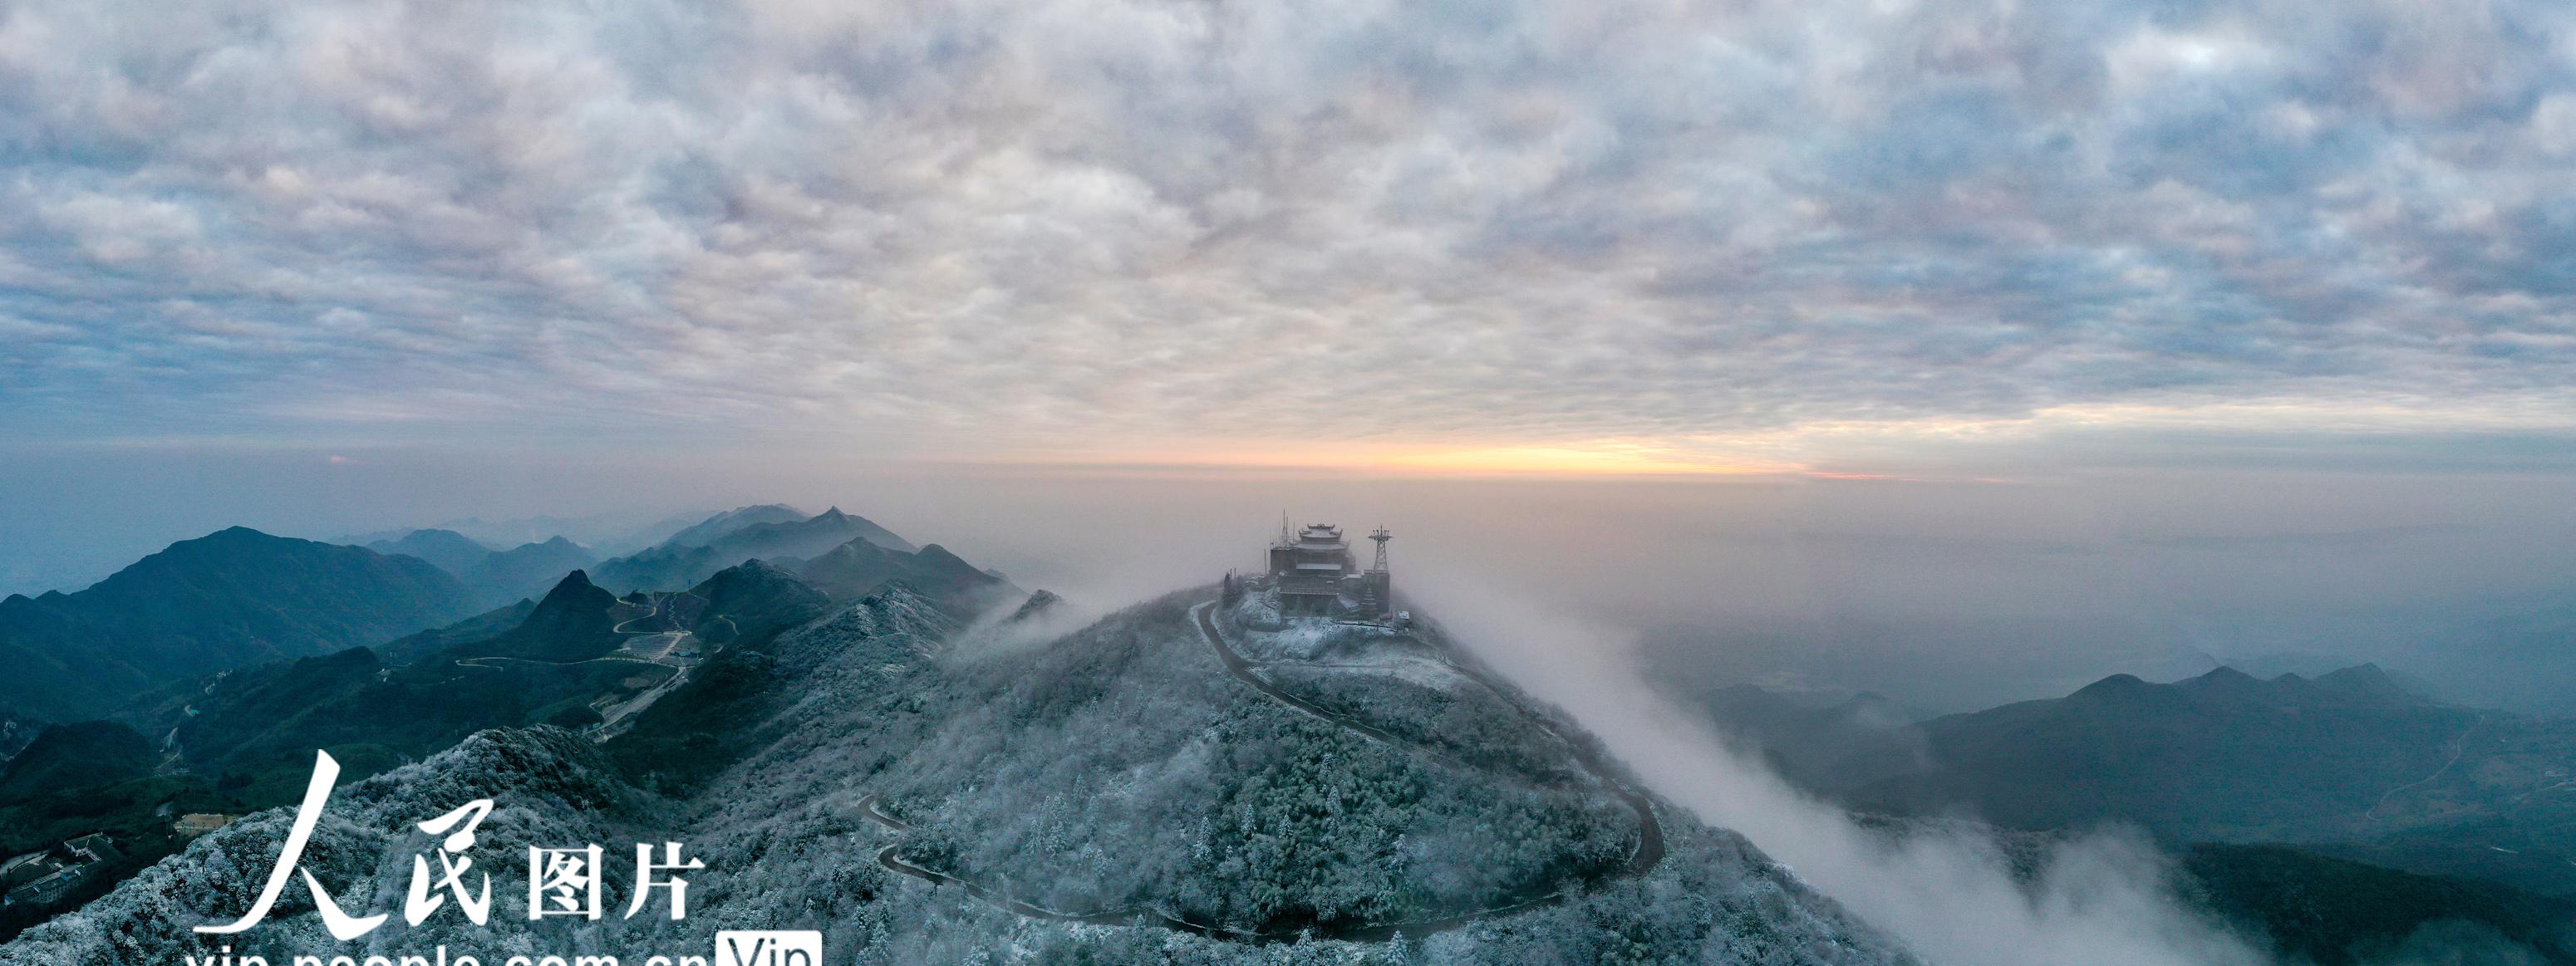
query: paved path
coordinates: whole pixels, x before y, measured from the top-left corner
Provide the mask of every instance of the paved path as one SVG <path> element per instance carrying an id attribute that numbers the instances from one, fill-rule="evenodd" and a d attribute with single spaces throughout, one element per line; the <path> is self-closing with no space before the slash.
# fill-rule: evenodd
<path id="1" fill-rule="evenodd" d="M 2389 799 L 2406 790 L 2427 784 L 2437 779 L 2457 763 L 2469 746 L 2469 738 L 2483 721 L 2484 715 L 2480 713 L 2456 740 L 2458 746 L 2450 757 L 2436 770 L 2426 777 L 2388 790 L 2365 813 L 2365 819 L 2377 820 L 2376 811 L 2387 804 Z"/>
<path id="2" fill-rule="evenodd" d="M 667 617 L 673 595 L 655 594 L 648 612 L 614 624 L 610 632 L 630 638 L 618 650 L 595 658 L 565 662 L 502 656 L 483 656 L 457 659 L 457 666 L 499 670 L 502 661 L 560 667 L 607 662 L 633 663 L 669 669 L 672 673 L 656 685 L 632 697 L 600 709 L 602 722 L 588 733 L 594 743 L 604 743 L 631 727 L 631 718 L 689 680 L 692 666 L 670 656 L 683 645 L 695 640 L 691 632 L 677 629 L 627 630 L 628 624 Z M 636 646 L 636 639 L 659 638 L 658 645 Z"/>

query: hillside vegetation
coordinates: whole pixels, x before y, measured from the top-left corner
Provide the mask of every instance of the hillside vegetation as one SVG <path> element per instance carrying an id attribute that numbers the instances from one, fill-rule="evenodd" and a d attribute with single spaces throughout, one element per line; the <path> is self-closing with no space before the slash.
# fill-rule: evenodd
<path id="1" fill-rule="evenodd" d="M 1525 774 L 1382 741 L 1284 704 L 1233 676 L 1190 619 L 1197 592 L 1135 606 L 1042 646 L 1006 645 L 988 628 L 968 628 L 913 588 L 897 584 L 767 638 L 747 634 L 597 750 L 560 730 L 484 732 L 454 751 L 376 777 L 348 792 L 351 826 L 325 845 L 328 874 L 398 880 L 384 834 L 487 787 L 501 789 L 514 820 L 490 845 L 505 855 L 538 832 L 583 840 L 670 836 L 704 859 L 686 922 L 634 920 L 609 935 L 638 949 L 699 945 L 722 924 L 823 930 L 834 962 L 1622 963 L 1627 962 L 1887 963 L 1911 960 L 1732 836 L 1653 803 L 1666 839 L 1649 867 L 1631 874 L 1638 815 L 1605 786 Z M 219 832 L 91 906 L 0 948 L 0 963 L 109 963 L 137 942 L 176 936 L 181 923 L 236 913 L 254 857 L 284 829 L 275 813 Z M 410 935 L 395 922 L 367 941 L 375 948 L 480 947 L 529 942 L 518 897 L 498 891 L 489 933 L 438 916 Z M 317 943 L 312 914 L 287 910 L 284 928 L 235 945 L 256 952 Z"/>
<path id="2" fill-rule="evenodd" d="M 464 617 L 475 609 L 469 592 L 454 576 L 418 559 L 265 534 L 237 527 L 170 546 L 77 593 L 0 599 L 0 664 L 12 672 L 0 678 L 0 707 L 58 722 L 95 718 L 121 711 L 130 696 L 181 678 L 382 641 Z"/>

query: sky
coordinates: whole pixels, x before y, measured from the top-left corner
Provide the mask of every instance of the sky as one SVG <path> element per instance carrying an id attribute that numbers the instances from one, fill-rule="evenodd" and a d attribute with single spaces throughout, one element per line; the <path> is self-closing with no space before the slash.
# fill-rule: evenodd
<path id="1" fill-rule="evenodd" d="M 164 543 L 237 522 L 317 537 L 475 516 L 675 511 L 784 499 L 897 517 L 1042 574 L 1151 572 L 1303 501 L 1433 535 L 1570 512 L 1612 556 L 1582 605 L 1688 637 L 1759 608 L 1659 577 L 1766 571 L 1767 556 L 1706 534 L 1782 534 L 1813 561 L 1783 594 L 1966 620 L 1957 635 L 2138 586 L 2133 577 L 2034 591 L 2064 568 L 1961 547 L 2064 538 L 2075 506 L 2087 550 L 2123 569 L 2170 540 L 2284 541 L 2432 526 L 2442 550 L 2283 556 L 2232 606 L 2247 613 L 2320 608 L 2315 565 L 2375 558 L 2342 588 L 2552 577 L 2576 469 L 2576 9 L 2549 3 L 1225 3 L 195 4 L 163 9 L 27 0 L 0 12 L 0 591 L 74 587 Z M 2184 632 L 2129 618 L 2171 602 L 2118 607 L 2137 653 L 2165 653 Z M 2254 550 L 2172 573 L 2249 567 Z"/>

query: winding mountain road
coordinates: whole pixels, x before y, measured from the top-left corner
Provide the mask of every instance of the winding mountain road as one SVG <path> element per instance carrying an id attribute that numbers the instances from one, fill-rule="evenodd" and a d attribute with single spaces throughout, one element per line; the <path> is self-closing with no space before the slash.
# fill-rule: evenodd
<path id="1" fill-rule="evenodd" d="M 2458 763 L 2468 749 L 2470 738 L 2484 721 L 2485 714 L 2479 714 L 2453 743 L 2457 746 L 2449 758 L 2432 773 L 2421 779 L 2398 786 L 2383 793 L 2365 813 L 2363 818 L 2375 821 L 2379 819 L 2375 813 L 2387 804 L 2390 799 L 2407 790 L 2428 784 L 2438 779 Z"/>
<path id="2" fill-rule="evenodd" d="M 1480 920 L 1521 912 L 1568 899 L 1576 890 L 1570 887 L 1506 905 L 1430 919 L 1276 931 L 1244 930 L 1190 921 L 1154 909 L 1136 908 L 1084 913 L 1047 909 L 963 878 L 909 863 L 896 854 L 897 845 L 884 846 L 876 854 L 876 862 L 890 871 L 938 884 L 959 886 L 975 897 L 1021 916 L 1048 921 L 1097 925 L 1149 925 L 1211 938 L 1255 942 L 1292 941 L 1307 937 L 1379 943 L 1403 934 L 1418 936 L 1460 928 Z M 1650 873 L 1660 862 L 1665 852 L 1663 832 L 1649 797 L 1626 782 L 1591 746 L 1567 739 L 1550 721 L 1518 705 L 1502 687 L 1463 666 L 1450 667 L 1505 699 L 1569 749 L 1578 764 L 1638 815 L 1640 838 L 1618 878 L 1635 878 Z M 1240 682 L 1280 704 L 1379 743 L 1472 770 L 1481 770 L 1443 749 L 1427 747 L 1331 711 L 1279 688 L 1255 673 L 1256 665 L 1227 645 L 1212 618 L 1215 602 L 1204 602 L 1190 610 L 1197 627 L 1228 672 Z M 877 808 L 878 795 L 870 792 L 856 804 L 862 816 L 895 832 L 907 831 L 911 826 Z"/>
<path id="3" fill-rule="evenodd" d="M 595 663 L 630 663 L 662 668 L 672 672 L 660 682 L 639 693 L 597 709 L 603 721 L 589 733 L 594 743 L 604 743 L 631 727 L 631 718 L 688 681 L 693 662 L 672 656 L 683 646 L 697 640 L 691 631 L 669 627 L 653 630 L 629 630 L 627 626 L 640 621 L 669 618 L 673 596 L 656 594 L 647 612 L 614 624 L 609 631 L 627 638 L 616 650 L 600 656 L 576 661 L 552 661 L 506 656 L 480 656 L 456 659 L 456 666 L 502 671 L 501 664 L 510 662 L 553 667 L 569 667 Z M 643 639 L 659 639 L 653 644 L 638 645 Z"/>

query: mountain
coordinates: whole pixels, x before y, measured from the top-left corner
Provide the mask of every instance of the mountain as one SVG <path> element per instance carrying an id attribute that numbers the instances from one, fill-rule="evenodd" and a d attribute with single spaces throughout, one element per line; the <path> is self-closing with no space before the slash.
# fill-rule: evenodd
<path id="1" fill-rule="evenodd" d="M 703 651 L 759 643 L 828 609 L 822 595 L 774 569 L 755 563 L 721 573 L 690 592 L 617 599 L 575 570 L 506 629 L 473 637 L 460 628 L 443 629 L 436 639 L 410 638 L 383 653 L 367 648 L 238 670 L 188 688 L 179 707 L 164 705 L 144 722 L 166 732 L 187 771 L 232 782 L 233 793 L 250 800 L 283 801 L 299 790 L 306 755 L 315 748 L 330 750 L 356 778 L 434 753 L 480 728 L 548 724 L 617 734 L 629 717 L 693 678 Z M 505 611 L 475 619 L 488 628 Z M 398 663 L 389 655 L 396 649 L 415 656 Z"/>
<path id="2" fill-rule="evenodd" d="M 863 540 L 909 554 L 918 548 L 870 521 L 833 508 L 809 518 L 742 522 L 781 508 L 756 508 L 734 511 L 736 525 L 700 544 L 684 543 L 678 537 L 641 552 L 602 563 L 592 573 L 601 585 L 619 590 L 673 590 L 691 586 L 721 570 L 752 559 L 808 559 L 853 540 Z M 718 524 L 730 515 L 719 515 L 701 526 Z M 709 529 L 688 537 L 693 540 L 713 532 Z"/>
<path id="3" fill-rule="evenodd" d="M 762 524 L 794 523 L 808 518 L 805 513 L 784 503 L 743 507 L 709 516 L 670 535 L 660 544 L 675 547 L 703 547 L 746 527 Z"/>
<path id="4" fill-rule="evenodd" d="M 112 784 L 150 774 L 160 759 L 148 738 L 124 725 L 103 721 L 48 726 L 0 771 L 0 801 L 17 801 L 49 791 L 71 791 Z"/>
<path id="5" fill-rule="evenodd" d="M 1006 626 L 1020 626 L 1029 625 L 1061 613 L 1066 604 L 1064 599 L 1051 591 L 1041 590 L 1032 593 L 1000 622 Z"/>
<path id="6" fill-rule="evenodd" d="M 1752 685 L 1740 684 L 1712 691 L 1697 702 L 1733 741 L 1760 754 L 1780 774 L 1803 786 L 1814 787 L 1827 784 L 1835 766 L 1864 752 L 1886 762 L 1920 761 L 1923 743 L 1907 724 L 1921 717 L 1869 691 L 1847 696 L 1779 692 Z"/>
<path id="7" fill-rule="evenodd" d="M 413 556 L 437 566 L 465 584 L 479 606 L 491 606 L 541 594 L 569 571 L 593 566 L 598 559 L 580 545 L 559 535 L 497 551 L 454 531 L 439 529 L 412 530 L 397 540 L 376 540 L 363 545 L 381 554 Z"/>
<path id="8" fill-rule="evenodd" d="M 492 638 L 523 623 L 538 605 L 535 599 L 523 598 L 517 601 L 454 623 L 408 635 L 371 648 L 389 663 L 407 664 L 455 645 Z"/>
<path id="9" fill-rule="evenodd" d="M 615 629 L 622 621 L 610 612 L 620 603 L 613 595 L 591 583 L 584 572 L 576 570 L 566 575 L 536 606 L 519 625 L 486 641 L 448 649 L 447 653 L 459 653 L 461 648 L 474 656 L 501 657 L 548 662 L 570 662 L 591 660 L 616 649 L 624 639 Z"/>
<path id="10" fill-rule="evenodd" d="M 168 738 L 177 773 L 215 781 L 228 796 L 270 805 L 297 793 L 303 754 L 316 747 L 331 750 L 357 778 L 433 753 L 481 727 L 543 724 L 591 730 L 601 740 L 624 732 L 634 715 L 685 684 L 728 649 L 757 649 L 779 634 L 829 612 L 830 599 L 786 572 L 755 560 L 719 573 L 687 591 L 616 598 L 574 570 L 538 601 L 525 601 L 381 646 L 237 669 L 165 687 L 146 706 L 123 715 L 130 724 Z"/>
<path id="11" fill-rule="evenodd" d="M 329 802 L 330 816 L 301 859 L 302 867 L 332 884 L 361 881 L 382 873 L 389 883 L 408 873 L 405 835 L 414 835 L 411 824 L 477 797 L 496 800 L 496 818 L 478 827 L 480 869 L 508 866 L 498 857 L 524 853 L 531 845 L 632 840 L 643 837 L 617 819 L 639 815 L 634 793 L 617 782 L 589 742 L 559 728 L 487 733 L 456 744 L 429 760 L 363 781 L 344 775 Z M 243 897 L 257 893 L 294 821 L 290 807 L 254 814 L 215 830 L 121 883 L 104 898 L 24 932 L 0 950 L 0 962 L 132 964 L 204 945 L 191 926 L 238 917 Z M 299 951 L 337 949 L 305 901 L 299 915 L 270 914 L 267 925 L 231 939 L 231 947 L 284 965 Z M 414 936 L 437 934 L 450 920 L 464 925 L 443 934 L 451 949 L 484 951 L 495 934 L 526 926 L 524 898 L 512 899 L 494 874 L 491 933 L 450 911 L 426 923 Z M 130 899 L 147 895 L 164 897 L 172 904 L 150 911 L 129 906 Z M 398 932 L 403 917 L 397 916 L 381 935 Z M 300 765 L 309 770 L 316 760 L 308 748 Z M 343 891 L 343 901 L 366 901 Z"/>
<path id="12" fill-rule="evenodd" d="M 412 530 L 399 539 L 374 541 L 363 545 L 368 549 L 387 555 L 407 555 L 426 561 L 453 575 L 462 576 L 479 566 L 492 553 L 492 549 L 453 531 L 440 529 Z"/>
<path id="13" fill-rule="evenodd" d="M 718 926 L 821 930 L 830 962 L 1558 963 L 1651 962 L 1909 963 L 1915 960 L 1736 837 L 1644 794 L 1559 714 L 1476 672 L 1436 638 L 1348 637 L 1338 655 L 1402 662 L 1402 673 L 1301 664 L 1296 641 L 1194 606 L 1213 592 L 1198 590 L 1127 609 L 1042 646 L 979 652 L 928 598 L 899 583 L 767 639 L 723 647 L 702 669 L 601 746 L 551 728 L 487 730 L 426 761 L 340 787 L 316 873 L 331 882 L 397 882 L 408 873 L 408 825 L 475 796 L 498 803 L 477 854 L 500 857 L 567 842 L 679 841 L 698 860 L 685 920 L 643 916 L 620 924 L 618 942 L 636 949 L 705 949 Z M 118 950 L 180 944 L 192 924 L 236 915 L 289 824 L 283 809 L 229 825 L 90 905 L 0 946 L 0 964 L 102 961 Z M 572 948 L 585 924 L 526 919 L 522 891 L 496 888 L 488 925 L 436 914 L 415 928 L 393 919 L 368 941 L 392 948 Z M 320 936 L 313 912 L 288 905 L 232 947 L 277 962 Z M 774 571 L 745 569 L 707 596 L 793 587 Z"/>
<path id="14" fill-rule="evenodd" d="M 991 900 L 950 913 L 980 928 L 948 934 L 898 924 L 885 959 L 959 962 L 1007 934 L 1034 940 L 1040 960 L 1132 961 L 1152 946 L 1194 961 L 1226 958 L 1227 935 L 1293 937 L 1303 930 L 1326 942 L 1310 955 L 1373 961 L 1399 931 L 1423 944 L 1390 951 L 1434 962 L 1517 961 L 1546 949 L 1558 961 L 1599 962 L 1611 951 L 1648 958 L 1747 958 L 1756 946 L 1787 962 L 1889 958 L 1885 945 L 1756 858 L 1748 845 L 1636 794 L 1610 766 L 1599 774 L 1568 761 L 1584 754 L 1554 733 L 1566 723 L 1459 676 L 1426 686 L 1392 675 L 1316 668 L 1320 677 L 1254 686 L 1222 654 L 1192 606 L 1200 591 L 1131 608 L 1042 647 L 992 652 L 958 651 L 957 623 L 900 584 L 778 640 L 732 678 L 660 704 L 609 750 L 646 782 L 713 806 L 710 823 L 743 830 L 726 848 L 781 885 L 812 876 L 778 841 L 796 839 L 798 821 L 775 819 L 790 802 L 865 791 L 857 806 L 898 874 L 979 884 Z M 1142 916 L 1147 925 L 1092 936 L 993 908 L 1014 902 L 1088 919 Z M 1795 912 L 1785 916 L 1733 905 L 1759 893 Z M 704 769 L 708 756 L 719 766 L 697 782 L 675 781 L 663 767 Z M 802 890 L 770 885 L 763 903 L 810 901 Z M 900 881 L 879 888 L 906 902 L 924 891 Z M 1438 713 L 1421 721 L 1385 711 L 1419 706 Z M 1458 724 L 1451 743 L 1432 724 Z"/>
<path id="15" fill-rule="evenodd" d="M 2357 827 L 2385 794 L 2436 773 L 2459 751 L 2462 735 L 2481 715 L 2415 697 L 2366 664 L 2312 680 L 2289 674 L 2265 682 L 2226 666 L 2176 684 L 2151 684 L 2128 675 L 2113 675 L 2061 699 L 2026 702 L 1923 722 L 1918 728 L 1928 756 L 1900 761 L 1866 754 L 1840 763 L 1831 779 L 1860 805 L 1917 813 L 1964 805 L 2003 825 L 2054 829 L 2120 818 L 2178 838 L 2242 841 L 2310 837 Z"/>
<path id="16" fill-rule="evenodd" d="M 2395 966 L 2399 964 L 2514 966 L 2576 964 L 2576 900 L 2538 894 L 2489 881 L 2416 873 L 2332 857 L 2302 845 L 2206 843 L 2180 844 L 2168 850 L 2160 876 L 2172 886 L 2172 897 L 2192 911 L 2226 927 L 2280 966 Z M 1865 815 L 1865 824 L 1891 834 L 1949 836 L 1965 833 L 1992 845 L 1994 855 L 2026 889 L 2047 890 L 2047 879 L 2064 873 L 2062 849 L 2092 830 L 2024 831 L 1987 827 L 1955 817 L 1913 818 Z"/>
<path id="17" fill-rule="evenodd" d="M 0 706 L 59 721 L 93 718 L 119 710 L 124 699 L 156 684 L 229 668 L 371 643 L 453 620 L 471 612 L 470 593 L 453 576 L 417 558 L 275 536 L 237 527 L 173 545 L 78 593 L 0 599 L 0 661 L 14 672 L 0 681 Z"/>
<path id="18" fill-rule="evenodd" d="M 598 559 L 585 548 L 562 536 L 554 536 L 542 542 L 525 543 L 511 549 L 489 553 L 468 570 L 455 572 L 487 602 L 497 603 L 538 595 L 570 571 L 593 567 Z"/>
<path id="19" fill-rule="evenodd" d="M 756 560 L 719 572 L 689 592 L 705 602 L 692 630 L 698 637 L 719 645 L 758 646 L 782 632 L 823 615 L 832 609 L 831 599 L 817 589 L 776 567 Z"/>
<path id="20" fill-rule="evenodd" d="M 941 609 L 962 620 L 969 620 L 998 603 L 1026 599 L 1027 592 L 988 572 L 975 567 L 935 543 L 912 552 L 888 548 L 866 537 L 850 541 L 810 560 L 789 564 L 794 574 L 836 600 L 854 600 L 875 594 L 890 582 L 901 581 L 936 602 Z"/>
<path id="21" fill-rule="evenodd" d="M 2286 846 L 2201 843 L 2183 849 L 2178 867 L 2182 896 L 2249 935 L 2269 938 L 2277 961 L 2322 966 L 2356 966 L 2367 963 L 2474 963 L 2576 962 L 2576 901 L 2538 895 L 2489 882 L 2416 874 L 2329 857 Z"/>
<path id="22" fill-rule="evenodd" d="M 189 843 L 170 828 L 173 810 L 235 814 L 286 804 L 300 794 L 314 748 L 329 750 L 352 782 L 437 753 L 479 730 L 497 726 L 555 725 L 578 730 L 596 743 L 620 736 L 639 712 L 693 681 L 707 655 L 753 650 L 829 611 L 829 598 L 784 571 L 755 561 L 720 572 L 687 591 L 614 597 L 576 570 L 558 578 L 539 600 L 525 600 L 382 645 L 237 668 L 163 684 L 119 710 L 119 721 L 51 727 L 10 772 L 0 772 L 0 842 L 14 854 L 91 831 L 109 831 L 128 856 L 58 902 L 16 905 L 0 914 L 0 941 L 102 891 Z M 4 744 L 12 752 L 37 732 L 36 725 L 11 720 Z"/>
<path id="23" fill-rule="evenodd" d="M 608 555 L 624 554 L 662 542 L 672 534 L 708 517 L 705 511 L 669 515 L 660 511 L 628 510 L 568 516 L 544 515 L 494 521 L 476 517 L 457 518 L 430 524 L 423 528 L 404 528 L 344 536 L 330 542 L 363 545 L 380 540 L 397 540 L 418 529 L 451 530 L 486 546 L 507 547 L 546 540 L 558 535 Z"/>
<path id="24" fill-rule="evenodd" d="M 2228 667 L 2166 685 L 2115 674 L 2068 695 L 1896 726 L 1832 712 L 1752 713 L 1713 704 L 1721 724 L 1761 746 L 1791 780 L 1864 811 L 1901 815 L 1971 814 L 2017 830 L 2081 829 L 2109 822 L 2132 823 L 2170 842 L 2291 843 L 2316 853 L 2424 875 L 2482 879 L 2545 896 L 2576 898 L 2576 774 L 2576 721 L 2449 706 L 2418 695 L 2373 665 L 2357 665 L 2311 679 L 2289 673 L 2265 681 Z"/>

